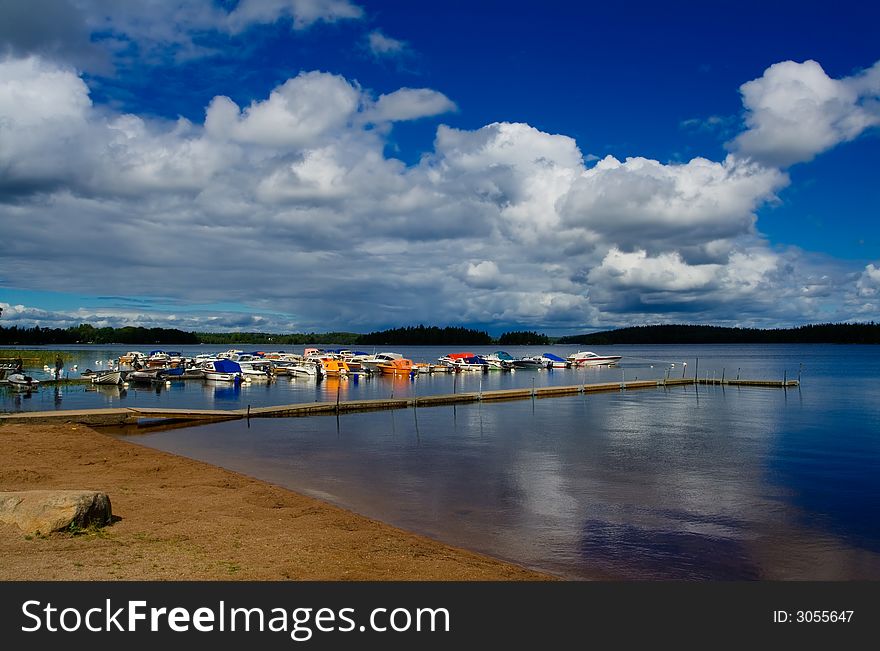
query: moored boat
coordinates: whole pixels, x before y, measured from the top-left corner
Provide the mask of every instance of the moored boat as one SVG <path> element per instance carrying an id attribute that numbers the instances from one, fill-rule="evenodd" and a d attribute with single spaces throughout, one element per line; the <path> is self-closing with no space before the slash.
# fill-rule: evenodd
<path id="1" fill-rule="evenodd" d="M 107 371 L 96 371 L 91 376 L 91 381 L 93 384 L 112 385 L 122 384 L 123 380 L 123 372 L 118 370 L 111 370 Z"/>
<path id="2" fill-rule="evenodd" d="M 521 369 L 531 369 L 535 370 L 543 368 L 546 368 L 546 362 L 542 361 L 541 356 L 533 356 L 529 357 L 524 357 L 514 360 L 514 368 Z"/>
<path id="3" fill-rule="evenodd" d="M 568 356 L 569 361 L 574 367 L 585 366 L 614 365 L 618 363 L 622 356 L 610 355 L 603 356 L 591 351 L 580 351 Z"/>
<path id="4" fill-rule="evenodd" d="M 489 364 L 490 369 L 495 369 L 508 370 L 513 368 L 515 360 L 510 354 L 505 351 L 496 351 L 490 354 L 481 357 Z"/>
<path id="5" fill-rule="evenodd" d="M 136 361 L 142 363 L 149 357 L 145 353 L 138 351 L 130 351 L 123 355 L 118 358 L 118 363 L 121 365 L 132 365 Z"/>
<path id="6" fill-rule="evenodd" d="M 349 366 L 344 360 L 331 357 L 320 357 L 318 360 L 326 377 L 336 377 L 347 376 L 350 372 Z"/>
<path id="7" fill-rule="evenodd" d="M 552 353 L 546 352 L 541 357 L 541 359 L 547 368 L 569 368 L 572 364 L 568 361 Z"/>
<path id="8" fill-rule="evenodd" d="M 159 375 L 161 369 L 155 368 L 157 369 L 142 369 L 130 372 L 125 379 L 132 383 L 149 383 L 158 381 Z"/>
<path id="9" fill-rule="evenodd" d="M 207 380 L 227 382 L 240 382 L 242 378 L 242 373 L 241 366 L 236 362 L 226 359 L 219 359 L 205 363 L 203 369 Z"/>
<path id="10" fill-rule="evenodd" d="M 13 389 L 18 390 L 29 391 L 39 387 L 39 381 L 30 376 L 20 373 L 12 373 L 6 377 L 6 381 Z"/>
<path id="11" fill-rule="evenodd" d="M 413 373 L 418 372 L 412 360 L 404 358 L 398 358 L 378 366 L 380 373 L 388 375 L 409 375 Z"/>
<path id="12" fill-rule="evenodd" d="M 489 364 L 482 358 L 470 352 L 463 352 L 459 353 L 452 353 L 437 359 L 440 363 L 451 367 L 457 371 L 472 371 L 483 372 L 488 370 Z"/>
<path id="13" fill-rule="evenodd" d="M 381 352 L 371 356 L 360 358 L 361 367 L 369 372 L 379 372 L 378 368 L 380 364 L 386 364 L 394 360 L 403 358 L 402 354 L 391 352 Z"/>

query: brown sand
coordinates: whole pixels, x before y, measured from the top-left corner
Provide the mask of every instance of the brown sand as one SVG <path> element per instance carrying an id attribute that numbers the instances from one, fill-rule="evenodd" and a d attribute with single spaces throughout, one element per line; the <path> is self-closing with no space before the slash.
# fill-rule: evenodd
<path id="1" fill-rule="evenodd" d="M 26 535 L 15 526 L 0 523 L 0 580 L 521 580 L 546 580 L 552 577 L 485 556 L 454 548 L 241 474 L 116 439 L 81 425 L 0 425 L 0 490 L 59 489 L 87 489 L 107 492 L 118 520 L 109 527 L 76 534 Z"/>

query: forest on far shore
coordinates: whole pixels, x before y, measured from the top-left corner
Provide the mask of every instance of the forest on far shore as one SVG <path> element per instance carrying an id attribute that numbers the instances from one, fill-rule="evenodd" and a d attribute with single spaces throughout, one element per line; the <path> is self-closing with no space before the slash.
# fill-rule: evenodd
<path id="1" fill-rule="evenodd" d="M 188 332 L 176 329 L 127 326 L 120 328 L 103 327 L 97 328 L 88 324 L 65 328 L 28 328 L 0 326 L 0 345 L 30 346 L 87 344 L 168 346 L 175 345 L 210 345 L 243 344 L 273 348 L 294 345 L 333 344 L 344 347 L 433 345 L 438 346 L 505 346 L 567 344 L 593 345 L 634 344 L 751 344 L 809 343 L 880 344 L 880 324 L 871 323 L 820 324 L 781 329 L 736 328 L 705 325 L 649 325 L 554 338 L 534 331 L 510 331 L 493 338 L 485 331 L 461 327 L 409 326 L 362 334 L 347 332 L 273 334 L 254 332 Z"/>

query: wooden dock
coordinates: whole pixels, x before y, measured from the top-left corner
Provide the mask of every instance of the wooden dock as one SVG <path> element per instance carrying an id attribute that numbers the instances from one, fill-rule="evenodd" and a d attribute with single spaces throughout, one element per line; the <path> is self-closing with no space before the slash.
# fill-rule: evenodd
<path id="1" fill-rule="evenodd" d="M 478 402 L 495 402 L 528 399 L 541 399 L 580 394 L 695 385 L 763 387 L 788 389 L 799 386 L 799 380 L 725 380 L 682 378 L 678 379 L 643 380 L 496 390 L 398 398 L 314 402 L 230 410 L 149 408 L 135 407 L 23 412 L 0 414 L 0 425 L 11 424 L 73 423 L 96 426 L 117 426 L 147 424 L 159 422 L 184 426 L 239 419 L 276 417 L 301 417 L 319 414 L 331 414 L 438 406 Z"/>

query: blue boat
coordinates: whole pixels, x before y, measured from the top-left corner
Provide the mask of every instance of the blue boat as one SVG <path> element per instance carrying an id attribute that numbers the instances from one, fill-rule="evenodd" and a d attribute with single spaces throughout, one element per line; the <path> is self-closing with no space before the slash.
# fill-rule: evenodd
<path id="1" fill-rule="evenodd" d="M 571 365 L 569 361 L 552 353 L 546 352 L 540 357 L 544 361 L 544 365 L 548 368 L 569 368 Z"/>

